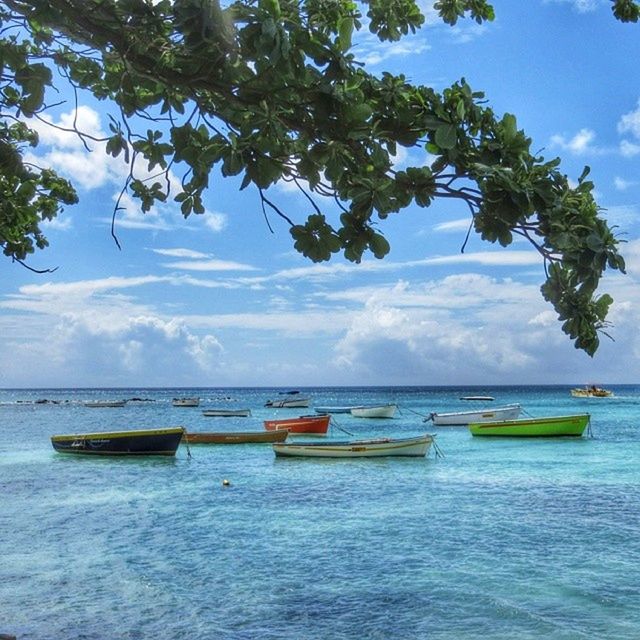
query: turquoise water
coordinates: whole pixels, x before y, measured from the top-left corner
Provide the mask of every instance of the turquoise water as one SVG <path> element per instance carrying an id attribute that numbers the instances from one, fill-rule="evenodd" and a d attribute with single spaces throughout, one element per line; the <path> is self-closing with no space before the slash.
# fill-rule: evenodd
<path id="1" fill-rule="evenodd" d="M 444 456 L 413 459 L 333 460 L 276 459 L 269 445 L 205 446 L 180 447 L 176 459 L 96 459 L 56 454 L 49 443 L 51 434 L 181 425 L 193 430 L 257 430 L 265 418 L 302 415 L 311 409 L 272 410 L 262 407 L 277 389 L 156 389 L 0 391 L 0 488 L 2 499 L 0 514 L 0 632 L 31 639 L 332 639 L 563 639 L 585 638 L 638 639 L 640 631 L 640 386 L 619 386 L 611 399 L 571 399 L 568 387 L 316 389 L 307 390 L 316 405 L 344 405 L 394 400 L 401 411 L 391 420 L 369 420 L 340 415 L 330 437 L 400 436 L 433 431 Z M 435 428 L 420 418 L 433 411 L 470 409 L 457 398 L 474 393 L 494 395 L 494 405 L 519 401 L 527 413 L 535 416 L 590 412 L 594 438 L 533 440 L 472 438 L 465 428 Z M 200 411 L 210 405 L 253 409 L 252 418 L 204 418 Z M 111 410 L 82 407 L 82 400 L 135 398 L 154 400 Z M 200 408 L 172 408 L 171 397 L 200 395 Z M 33 404 L 44 398 L 60 403 Z"/>

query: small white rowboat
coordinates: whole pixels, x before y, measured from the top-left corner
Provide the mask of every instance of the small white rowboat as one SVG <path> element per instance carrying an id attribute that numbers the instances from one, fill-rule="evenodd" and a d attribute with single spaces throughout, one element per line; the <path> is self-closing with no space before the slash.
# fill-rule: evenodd
<path id="1" fill-rule="evenodd" d="M 403 456 L 425 457 L 435 437 L 431 434 L 425 434 L 417 437 L 395 439 L 389 438 L 334 442 L 315 442 L 299 444 L 295 443 L 280 443 L 272 445 L 276 456 L 289 456 L 327 458 L 349 458 Z"/>
<path id="2" fill-rule="evenodd" d="M 397 408 L 397 404 L 385 404 L 381 405 L 365 405 L 351 408 L 350 412 L 352 416 L 362 418 L 392 418 L 394 415 Z"/>
<path id="3" fill-rule="evenodd" d="M 493 422 L 516 419 L 520 414 L 522 405 L 516 404 L 493 408 L 473 411 L 467 411 L 444 413 L 433 413 L 425 421 L 432 419 L 435 426 L 466 426 L 471 423 Z"/>

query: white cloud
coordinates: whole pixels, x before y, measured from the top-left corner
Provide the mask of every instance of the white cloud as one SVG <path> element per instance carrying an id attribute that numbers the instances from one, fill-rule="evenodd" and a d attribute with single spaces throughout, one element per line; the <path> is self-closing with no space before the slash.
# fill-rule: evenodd
<path id="1" fill-rule="evenodd" d="M 200 252 L 185 248 L 174 248 L 172 249 L 151 249 L 151 251 L 160 255 L 177 258 L 192 258 L 190 259 L 208 258 L 210 255 Z"/>
<path id="2" fill-rule="evenodd" d="M 41 143 L 51 146 L 67 149 L 85 149 L 85 144 L 91 148 L 98 143 L 88 138 L 83 139 L 73 131 L 74 128 L 93 138 L 102 139 L 108 136 L 101 127 L 100 115 L 88 106 L 79 106 L 78 108 L 63 114 L 56 120 L 47 114 L 43 114 L 37 118 L 28 119 L 28 126 L 37 132 Z"/>
<path id="3" fill-rule="evenodd" d="M 227 215 L 219 212 L 205 211 L 203 218 L 204 224 L 207 228 L 215 233 L 222 231 L 227 225 Z"/>
<path id="4" fill-rule="evenodd" d="M 618 123 L 617 128 L 619 133 L 629 133 L 637 139 L 640 139 L 640 99 L 638 102 L 638 106 L 635 110 L 623 115 Z"/>
<path id="5" fill-rule="evenodd" d="M 175 203 L 169 198 L 167 203 L 157 202 L 146 214 L 142 211 L 140 201 L 127 193 L 120 196 L 120 190 L 125 183 L 130 167 L 124 161 L 124 155 L 114 158 L 106 153 L 106 142 L 86 139 L 86 146 L 77 134 L 62 129 L 76 128 L 95 138 L 104 140 L 107 136 L 102 129 L 100 115 L 89 107 L 83 106 L 63 114 L 56 120 L 47 115 L 43 116 L 44 122 L 34 119 L 28 122 L 38 132 L 41 144 L 47 149 L 42 153 L 27 152 L 24 160 L 38 166 L 49 166 L 70 180 L 76 186 L 88 191 L 111 186 L 117 189 L 112 198 L 113 202 L 118 201 L 119 209 L 116 215 L 116 227 L 121 229 L 171 231 L 184 224 L 182 220 L 178 223 Z M 163 188 L 174 194 L 180 190 L 180 181 L 172 171 L 158 173 L 158 169 L 149 170 L 147 161 L 138 155 L 132 169 L 136 178 L 150 183 L 160 181 Z M 200 221 L 200 227 L 215 233 L 221 232 L 227 225 L 227 217 L 224 213 L 206 210 L 203 215 L 191 217 Z M 104 224 L 111 224 L 112 208 L 105 205 L 101 219 Z"/>
<path id="6" fill-rule="evenodd" d="M 41 226 L 46 233 L 48 230 L 67 231 L 73 228 L 73 219 L 70 215 L 66 213 L 62 213 L 57 216 L 51 220 L 43 220 Z"/>
<path id="7" fill-rule="evenodd" d="M 442 265 L 449 264 L 476 264 L 486 266 L 520 266 L 540 264 L 541 260 L 540 256 L 533 250 L 522 250 L 510 251 L 504 250 L 502 251 L 464 253 L 425 259 L 422 263 L 434 265 L 438 264 Z"/>
<path id="8" fill-rule="evenodd" d="M 256 271 L 256 267 L 246 264 L 230 261 L 226 261 L 212 258 L 206 260 L 180 261 L 162 264 L 167 268 L 191 271 Z"/>
<path id="9" fill-rule="evenodd" d="M 114 194 L 113 198 L 114 206 L 117 201 L 118 209 L 115 219 L 115 223 L 116 229 L 120 228 L 136 230 L 147 229 L 145 230 L 168 231 L 174 230 L 175 226 L 171 221 L 167 219 L 165 211 L 161 212 L 160 206 L 156 205 L 152 206 L 148 212 L 142 212 L 140 201 L 136 200 L 128 193 L 123 194 Z M 111 218 L 105 219 L 105 222 L 111 223 Z"/>
<path id="10" fill-rule="evenodd" d="M 623 157 L 634 157 L 640 154 L 640 144 L 635 144 L 626 140 L 622 140 L 620 143 L 620 152 Z"/>
<path id="11" fill-rule="evenodd" d="M 381 42 L 377 36 L 368 30 L 368 20 L 364 20 L 364 27 L 354 34 L 354 44 L 353 51 L 357 60 L 371 66 L 373 66 L 391 58 L 399 57 L 416 56 L 432 48 L 421 35 L 410 35 L 396 42 Z"/>
<path id="12" fill-rule="evenodd" d="M 460 23 L 451 28 L 451 32 L 453 35 L 454 42 L 461 44 L 465 44 L 473 41 L 483 36 L 488 30 L 486 23 L 479 24 L 474 22 L 468 22 Z"/>
<path id="13" fill-rule="evenodd" d="M 433 226 L 433 231 L 438 232 L 449 233 L 453 233 L 466 232 L 469 228 L 471 224 L 471 220 L 467 217 L 438 224 Z"/>
<path id="14" fill-rule="evenodd" d="M 146 276 L 134 278 L 107 278 L 99 280 L 22 286 L 18 294 L 5 299 L 0 305 L 6 310 L 13 310 L 14 316 L 4 313 L 0 318 L 0 324 L 7 338 L 0 347 L 0 354 L 7 358 L 12 351 L 16 364 L 15 377 L 29 379 L 31 384 L 54 384 L 56 380 L 65 380 L 66 384 L 84 386 L 88 381 L 97 386 L 136 384 L 143 378 L 146 384 L 196 384 L 203 374 L 214 372 L 219 365 L 224 350 L 217 337 L 210 333 L 194 331 L 185 320 L 173 316 L 165 317 L 154 308 L 121 294 L 120 290 L 140 287 L 161 282 L 175 282 L 170 279 Z M 16 326 L 23 326 L 25 317 L 30 320 L 29 339 L 20 338 L 21 333 L 11 326 L 11 317 L 16 319 Z"/>
<path id="15" fill-rule="evenodd" d="M 356 55 L 360 61 L 370 66 L 374 66 L 393 57 L 405 57 L 410 55 L 416 56 L 432 48 L 425 41 L 408 40 L 392 43 L 386 42 L 382 43 L 375 39 L 365 43 L 365 48 L 358 47 L 354 48 Z"/>
<path id="16" fill-rule="evenodd" d="M 598 7 L 603 5 L 602 0 L 546 0 L 547 3 L 551 2 L 567 4 L 571 5 L 577 13 L 586 13 L 591 12 L 597 9 Z"/>
<path id="17" fill-rule="evenodd" d="M 622 191 L 626 190 L 634 185 L 635 183 L 626 180 L 617 176 L 614 179 L 614 185 L 617 190 Z"/>
<path id="18" fill-rule="evenodd" d="M 133 380 L 142 375 L 147 385 L 156 382 L 167 384 L 183 380 L 195 381 L 198 375 L 216 370 L 223 347 L 213 335 L 195 336 L 183 323 L 173 320 L 166 320 L 153 316 L 138 316 L 129 318 L 115 330 L 106 331 L 104 327 L 97 326 L 84 317 L 64 317 L 50 334 L 50 347 L 43 346 L 43 350 L 50 352 L 61 369 L 66 370 L 68 376 L 76 376 L 81 372 L 92 372 L 92 378 L 103 376 L 103 384 L 110 381 Z"/>
<path id="19" fill-rule="evenodd" d="M 594 131 L 583 127 L 579 132 L 569 139 L 562 135 L 553 135 L 551 139 L 551 144 L 576 155 L 583 155 L 589 153 L 601 153 L 603 152 L 592 144 L 596 136 Z"/>
<path id="20" fill-rule="evenodd" d="M 617 129 L 620 134 L 629 134 L 638 141 L 640 141 L 640 101 L 639 99 L 638 106 L 635 110 L 623 115 L 620 119 L 617 125 Z M 623 157 L 634 157 L 640 154 L 640 144 L 625 139 L 620 142 L 620 152 Z"/>

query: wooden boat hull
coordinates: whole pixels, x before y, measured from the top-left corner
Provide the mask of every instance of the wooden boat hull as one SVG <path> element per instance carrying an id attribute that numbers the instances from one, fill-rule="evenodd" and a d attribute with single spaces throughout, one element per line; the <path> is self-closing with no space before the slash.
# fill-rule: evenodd
<path id="1" fill-rule="evenodd" d="M 257 443 L 267 443 L 282 442 L 288 437 L 288 430 L 277 430 L 275 431 L 241 432 L 191 432 L 185 433 L 184 438 L 188 444 L 234 444 Z"/>
<path id="2" fill-rule="evenodd" d="M 305 408 L 309 407 L 310 403 L 310 398 L 296 398 L 294 399 L 270 400 L 265 403 L 265 407 L 276 408 Z"/>
<path id="3" fill-rule="evenodd" d="M 251 417 L 251 409 L 240 409 L 236 410 L 228 409 L 209 409 L 207 410 L 203 410 L 202 412 L 205 417 Z"/>
<path id="4" fill-rule="evenodd" d="M 521 406 L 517 404 L 491 409 L 472 411 L 468 411 L 441 413 L 434 413 L 430 415 L 434 425 L 439 426 L 466 426 L 471 423 L 490 422 L 509 420 L 515 420 L 521 414 Z"/>
<path id="5" fill-rule="evenodd" d="M 264 420 L 264 426 L 265 430 L 270 431 L 287 430 L 290 435 L 317 435 L 322 436 L 326 435 L 329 426 L 331 415 L 314 415 L 312 416 L 304 416 L 297 418 L 273 420 Z"/>
<path id="6" fill-rule="evenodd" d="M 577 437 L 582 435 L 590 420 L 589 414 L 574 415 L 526 419 L 486 423 L 469 423 L 469 429 L 473 436 L 538 437 L 572 436 Z"/>
<path id="7" fill-rule="evenodd" d="M 365 406 L 353 407 L 349 410 L 352 416 L 360 418 L 392 418 L 396 411 L 398 405 L 392 404 L 385 405 Z"/>
<path id="8" fill-rule="evenodd" d="M 181 426 L 172 428 L 135 430 L 113 432 L 103 432 L 80 434 L 55 435 L 50 438 L 55 450 L 61 453 L 89 455 L 118 456 L 130 456 L 153 455 L 174 456 L 185 431 Z"/>
<path id="9" fill-rule="evenodd" d="M 429 433 L 418 437 L 397 439 L 388 438 L 369 440 L 361 440 L 341 442 L 323 442 L 299 444 L 295 443 L 274 444 L 273 449 L 276 456 L 288 457 L 339 458 L 390 457 L 400 456 L 411 457 L 425 457 L 433 442 L 434 436 Z"/>

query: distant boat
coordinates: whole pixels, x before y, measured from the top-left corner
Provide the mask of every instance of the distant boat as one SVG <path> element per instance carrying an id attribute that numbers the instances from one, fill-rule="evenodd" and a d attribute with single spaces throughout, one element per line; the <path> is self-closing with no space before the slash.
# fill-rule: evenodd
<path id="1" fill-rule="evenodd" d="M 265 443 L 282 442 L 288 437 L 288 430 L 277 430 L 275 431 L 241 432 L 191 432 L 185 433 L 184 438 L 188 444 L 234 444 L 257 443 Z"/>
<path id="2" fill-rule="evenodd" d="M 476 396 L 466 396 L 460 397 L 460 400 L 467 401 L 485 401 L 489 402 L 495 400 L 495 398 L 491 396 L 486 396 L 478 395 Z"/>
<path id="3" fill-rule="evenodd" d="M 574 397 L 595 397 L 600 398 L 605 397 L 609 397 L 613 396 L 613 392 L 609 390 L 593 385 L 590 385 L 583 388 L 575 388 L 571 390 L 571 395 Z"/>
<path id="4" fill-rule="evenodd" d="M 200 403 L 200 399 L 192 397 L 185 397 L 181 398 L 173 398 L 172 403 L 173 407 L 198 407 Z"/>
<path id="5" fill-rule="evenodd" d="M 264 407 L 277 408 L 304 408 L 309 407 L 310 403 L 310 398 L 306 397 L 293 397 L 289 398 L 285 398 L 273 400 L 269 400 L 265 403 Z"/>
<path id="6" fill-rule="evenodd" d="M 469 411 L 438 413 L 432 413 L 425 421 L 432 420 L 434 425 L 441 426 L 465 426 L 471 423 L 490 422 L 515 419 L 520 415 L 521 407 L 518 403 L 492 409 Z"/>
<path id="7" fill-rule="evenodd" d="M 313 415 L 311 416 L 302 416 L 298 418 L 283 419 L 277 420 L 264 420 L 264 427 L 266 431 L 288 430 L 291 435 L 326 435 L 329 426 L 331 415 Z"/>
<path id="8" fill-rule="evenodd" d="M 201 411 L 205 417 L 251 417 L 251 409 L 213 409 L 208 409 Z"/>
<path id="9" fill-rule="evenodd" d="M 273 449 L 276 456 L 290 456 L 324 458 L 352 458 L 402 456 L 424 457 L 434 440 L 434 436 L 429 433 L 416 437 L 395 439 L 391 438 L 330 442 L 290 443 L 274 444 Z"/>
<path id="10" fill-rule="evenodd" d="M 397 404 L 384 404 L 380 405 L 364 405 L 350 408 L 350 412 L 354 417 L 365 418 L 392 418 L 394 415 L 397 408 Z"/>
<path id="11" fill-rule="evenodd" d="M 478 436 L 540 437 L 563 436 L 581 436 L 591 419 L 589 414 L 576 415 L 523 419 L 484 423 L 470 423 L 468 427 L 472 435 Z"/>
<path id="12" fill-rule="evenodd" d="M 84 402 L 84 407 L 97 408 L 120 408 L 126 406 L 126 401 L 122 400 L 112 400 L 101 400 L 97 401 L 90 401 Z"/>
<path id="13" fill-rule="evenodd" d="M 346 414 L 350 413 L 351 409 L 355 407 L 352 406 L 319 406 L 314 409 L 316 413 L 321 414 Z"/>
<path id="14" fill-rule="evenodd" d="M 174 456 L 185 431 L 182 427 L 135 430 L 112 432 L 104 432 L 62 435 L 55 435 L 50 438 L 55 450 L 61 453 L 114 456 L 126 456 L 155 455 Z"/>

